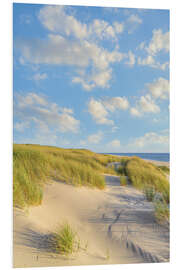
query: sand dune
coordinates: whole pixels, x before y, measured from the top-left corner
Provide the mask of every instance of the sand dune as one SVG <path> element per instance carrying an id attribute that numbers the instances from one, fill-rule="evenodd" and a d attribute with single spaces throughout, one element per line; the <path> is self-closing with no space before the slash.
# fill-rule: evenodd
<path id="1" fill-rule="evenodd" d="M 28 211 L 24 211 L 14 208 L 14 267 L 54 266 L 87 265 L 132 263 L 155 262 L 163 262 L 169 260 L 169 233 L 167 228 L 157 225 L 154 219 L 153 211 L 153 205 L 145 200 L 143 194 L 139 191 L 131 187 L 124 187 L 120 186 L 119 178 L 115 176 L 106 175 L 107 189 L 103 191 L 83 187 L 79 188 L 56 181 L 53 181 L 45 186 L 43 201 L 42 205 L 37 207 L 31 207 Z M 87 252 L 83 251 L 67 259 L 65 256 L 52 253 L 48 245 L 48 237 L 55 229 L 57 225 L 67 220 L 76 230 L 83 244 L 88 242 L 88 247 Z M 110 256 L 107 261 L 107 252 Z"/>

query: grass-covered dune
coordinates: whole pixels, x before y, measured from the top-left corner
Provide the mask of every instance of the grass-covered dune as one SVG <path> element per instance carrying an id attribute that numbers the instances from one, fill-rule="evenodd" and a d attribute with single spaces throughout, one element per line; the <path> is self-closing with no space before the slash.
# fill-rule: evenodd
<path id="1" fill-rule="evenodd" d="M 168 203 L 169 203 L 169 182 L 167 179 L 166 174 L 167 170 L 169 173 L 169 169 L 167 167 L 163 166 L 163 170 L 162 168 L 150 162 L 145 161 L 137 157 L 134 157 L 124 160 L 124 164 L 123 169 L 128 177 L 133 186 L 140 189 L 145 189 L 146 187 L 150 187 L 154 188 L 155 191 L 161 193 L 163 196 L 164 200 Z"/>
<path id="2" fill-rule="evenodd" d="M 104 189 L 106 185 L 103 173 L 118 175 L 126 175 L 133 186 L 139 189 L 143 189 L 147 187 L 152 187 L 157 192 L 161 193 L 166 202 L 169 203 L 169 182 L 166 176 L 166 170 L 160 168 L 156 165 L 136 157 L 127 158 L 109 155 L 98 154 L 86 149 L 66 149 L 48 146 L 44 146 L 27 144 L 26 145 L 14 144 L 13 153 L 13 196 L 14 206 L 23 207 L 31 205 L 40 205 L 43 197 L 43 186 L 49 179 L 53 179 L 66 182 L 66 183 L 78 186 L 82 186 L 95 187 L 99 189 Z M 107 166 L 108 163 L 112 163 L 114 162 L 120 162 L 119 170 L 115 171 L 112 167 Z"/>
<path id="3" fill-rule="evenodd" d="M 106 165 L 111 162 L 120 161 L 120 158 L 108 155 L 97 154 L 88 150 L 82 149 L 65 149 L 47 146 L 14 144 L 13 151 L 13 198 L 14 206 L 23 207 L 30 205 L 38 205 L 41 203 L 43 195 L 43 185 L 51 178 L 65 182 L 73 185 L 95 187 L 101 189 L 105 188 L 105 181 L 103 173 L 107 173 L 116 174 L 112 168 L 107 168 Z"/>

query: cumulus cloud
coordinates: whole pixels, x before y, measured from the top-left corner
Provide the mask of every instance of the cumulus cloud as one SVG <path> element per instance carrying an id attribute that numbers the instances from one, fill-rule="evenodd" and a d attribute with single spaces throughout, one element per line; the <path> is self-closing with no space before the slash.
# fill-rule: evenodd
<path id="1" fill-rule="evenodd" d="M 134 139 L 130 146 L 134 147 L 134 145 L 137 149 L 141 148 L 139 149 L 149 146 L 154 146 L 158 145 L 167 146 L 169 145 L 169 135 L 167 134 L 160 134 L 153 132 L 149 132 L 140 137 Z"/>
<path id="2" fill-rule="evenodd" d="M 169 95 L 170 86 L 169 84 L 169 80 L 167 80 L 164 78 L 161 77 L 156 80 L 153 81 L 155 82 L 149 83 L 148 82 L 147 86 L 151 94 L 155 99 L 159 98 L 160 99 L 168 99 Z"/>
<path id="3" fill-rule="evenodd" d="M 90 90 L 96 86 L 104 88 L 109 86 L 108 83 L 111 78 L 112 68 L 111 70 L 110 65 L 116 62 L 121 62 L 125 58 L 125 54 L 121 53 L 116 50 L 112 51 L 109 51 L 100 47 L 94 43 L 84 40 L 80 41 L 74 40 L 69 40 L 59 35 L 49 34 L 47 41 L 38 39 L 31 41 L 19 41 L 16 45 L 21 51 L 23 61 L 27 61 L 32 64 L 38 64 L 61 65 L 67 65 L 72 66 L 78 68 L 83 68 L 84 72 L 78 76 L 76 76 L 71 80 L 76 83 L 80 83 L 86 90 Z M 90 66 L 92 71 L 91 73 L 87 72 Z"/>
<path id="4" fill-rule="evenodd" d="M 108 143 L 108 146 L 114 149 L 118 149 L 121 145 L 120 141 L 117 139 L 113 140 L 112 141 Z"/>
<path id="5" fill-rule="evenodd" d="M 131 34 L 135 31 L 140 24 L 142 24 L 143 21 L 142 20 L 139 16 L 135 14 L 132 14 L 127 18 L 126 23 L 128 29 L 128 33 Z"/>
<path id="6" fill-rule="evenodd" d="M 88 143 L 97 144 L 102 140 L 103 134 L 100 130 L 98 133 L 89 135 L 87 139 Z"/>
<path id="7" fill-rule="evenodd" d="M 138 57 L 138 64 L 141 65 L 146 66 L 150 66 L 150 67 L 162 70 L 166 70 L 167 67 L 168 69 L 169 63 L 168 61 L 161 63 L 158 61 L 157 61 L 155 57 L 157 57 L 158 53 L 161 52 L 168 53 L 169 51 L 169 32 L 167 32 L 163 33 L 162 29 L 154 29 L 152 33 L 152 38 L 148 44 L 145 42 L 141 42 L 137 49 L 143 50 L 146 52 L 147 56 L 143 58 L 142 57 Z"/>
<path id="8" fill-rule="evenodd" d="M 98 101 L 94 99 L 91 99 L 88 105 L 88 110 L 91 115 L 97 124 L 113 125 L 114 124 L 113 120 L 110 120 L 106 117 L 108 116 L 108 112 L 105 107 L 101 102 L 102 101 Z"/>
<path id="9" fill-rule="evenodd" d="M 167 70 L 165 69 L 169 66 L 169 62 L 168 61 L 163 63 L 159 63 L 154 57 L 155 56 L 149 55 L 148 56 L 144 58 L 140 57 L 138 57 L 138 64 L 144 66 L 149 66 L 153 68 L 163 70 Z"/>
<path id="10" fill-rule="evenodd" d="M 135 59 L 135 55 L 130 51 L 128 53 L 128 61 L 125 62 L 128 66 L 133 67 L 136 61 Z"/>
<path id="11" fill-rule="evenodd" d="M 67 13 L 67 8 L 62 6 L 46 6 L 41 9 L 38 17 L 43 26 L 50 31 L 46 39 L 20 40 L 16 42 L 16 46 L 20 51 L 21 54 L 20 59 L 21 63 L 25 64 L 26 62 L 37 65 L 41 64 L 58 65 L 67 65 L 72 66 L 77 74 L 72 77 L 72 83 L 79 83 L 85 90 L 89 91 L 96 87 L 105 88 L 109 88 L 109 83 L 112 77 L 112 64 L 120 62 L 127 57 L 126 54 L 121 52 L 116 48 L 110 51 L 99 45 L 103 39 L 117 40 L 117 36 L 123 32 L 124 28 L 124 24 L 116 21 L 111 24 L 103 20 L 94 19 L 91 23 L 87 24 L 80 22 L 72 15 Z M 79 73 L 79 68 L 84 72 Z"/>
<path id="12" fill-rule="evenodd" d="M 161 109 L 157 106 L 159 105 L 156 105 L 154 100 L 152 99 L 150 95 L 147 94 L 146 96 L 141 96 L 139 102 L 140 107 L 143 112 L 147 112 L 158 113 L 160 110 Z"/>
<path id="13" fill-rule="evenodd" d="M 80 140 L 80 145 L 86 146 L 86 147 L 90 145 L 95 145 L 96 143 L 96 145 L 100 143 L 101 142 L 103 138 L 103 134 L 102 131 L 98 131 L 97 133 L 91 134 L 89 136 L 88 135 L 86 139 L 82 140 Z"/>
<path id="14" fill-rule="evenodd" d="M 102 103 L 108 111 L 113 112 L 116 110 L 127 110 L 129 106 L 129 103 L 126 97 L 113 97 L 111 98 L 105 98 L 102 102 Z"/>
<path id="15" fill-rule="evenodd" d="M 22 95 L 18 94 L 15 96 L 14 109 L 14 115 L 18 118 L 18 122 L 14 126 L 17 131 L 23 131 L 27 127 L 31 125 L 35 126 L 35 128 L 39 131 L 46 133 L 52 132 L 54 129 L 54 132 L 60 132 L 62 133 L 67 132 L 71 132 L 76 133 L 79 131 L 80 121 L 76 119 L 73 115 L 73 111 L 68 108 L 63 108 L 59 107 L 56 103 L 51 103 L 44 97 L 35 93 L 30 93 Z"/>
<path id="16" fill-rule="evenodd" d="M 145 48 L 147 52 L 151 55 L 154 55 L 161 51 L 169 52 L 169 32 L 162 33 L 162 29 L 154 29 L 153 32 L 152 40 L 150 41 L 149 45 Z"/>
<path id="17" fill-rule="evenodd" d="M 111 38 L 116 39 L 116 35 L 122 33 L 124 29 L 123 25 L 124 24 L 116 21 L 112 24 L 110 24 L 106 21 L 97 19 L 94 19 L 91 23 L 87 24 L 83 23 L 79 21 L 72 15 L 67 13 L 67 7 L 61 6 L 44 6 L 40 11 L 39 15 L 39 19 L 44 26 L 45 27 L 50 31 L 54 32 L 55 33 L 59 33 L 66 36 L 73 36 L 78 39 L 87 39 L 85 40 L 91 39 L 95 36 L 100 39 L 107 39 Z"/>
<path id="18" fill-rule="evenodd" d="M 88 104 L 88 110 L 91 115 L 97 124 L 101 124 L 112 125 L 114 124 L 114 121 L 109 119 L 109 114 L 115 112 L 113 111 L 122 110 L 127 110 L 129 106 L 129 104 L 128 100 L 124 97 L 113 97 L 111 98 L 105 98 L 101 100 L 96 100 L 92 98 Z"/>
<path id="19" fill-rule="evenodd" d="M 140 109 L 139 111 L 138 108 L 133 107 L 129 109 L 131 110 L 130 111 L 131 115 L 138 117 L 142 116 L 141 115 Z"/>
<path id="20" fill-rule="evenodd" d="M 33 78 L 35 81 L 38 81 L 47 79 L 48 77 L 46 73 L 38 73 L 34 75 Z"/>
<path id="21" fill-rule="evenodd" d="M 158 113 L 160 112 L 160 108 L 155 102 L 149 94 L 144 95 L 146 96 L 141 96 L 138 100 L 136 104 L 136 107 L 132 107 L 130 110 L 131 115 L 139 117 L 143 115 L 145 113 Z"/>

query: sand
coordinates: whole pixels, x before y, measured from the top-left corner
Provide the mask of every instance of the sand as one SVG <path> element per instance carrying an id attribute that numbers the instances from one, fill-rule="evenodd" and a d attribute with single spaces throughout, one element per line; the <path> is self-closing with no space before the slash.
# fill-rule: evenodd
<path id="1" fill-rule="evenodd" d="M 119 177 L 109 175 L 105 175 L 107 184 L 106 190 L 102 191 L 83 187 L 79 188 L 57 181 L 53 181 L 45 187 L 42 205 L 35 207 L 30 207 L 28 212 L 14 208 L 14 255 L 13 261 L 14 267 L 66 266 L 75 265 L 121 264 L 134 263 L 159 262 L 169 261 L 169 228 L 158 225 L 154 218 L 154 208 L 152 203 L 146 201 L 142 193 L 132 187 L 124 187 L 120 185 Z M 87 251 L 82 251 L 68 258 L 58 254 L 53 253 L 49 248 L 48 241 L 48 237 L 56 228 L 58 224 L 67 220 L 77 232 L 83 245 L 88 242 L 88 247 Z"/>

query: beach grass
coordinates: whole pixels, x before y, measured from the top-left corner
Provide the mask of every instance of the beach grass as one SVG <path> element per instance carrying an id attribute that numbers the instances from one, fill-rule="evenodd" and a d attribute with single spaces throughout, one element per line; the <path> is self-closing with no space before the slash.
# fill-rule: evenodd
<path id="1" fill-rule="evenodd" d="M 128 177 L 133 186 L 139 189 L 144 190 L 147 186 L 151 186 L 155 191 L 156 192 L 160 192 L 163 196 L 166 202 L 169 203 L 169 182 L 166 177 L 164 173 L 155 165 L 149 162 L 143 160 L 137 157 L 134 157 L 128 160 L 125 168 L 126 172 L 126 174 Z"/>
<path id="2" fill-rule="evenodd" d="M 164 223 L 164 221 L 169 223 L 169 218 L 170 212 L 169 207 L 165 201 L 156 201 L 155 204 L 155 215 L 156 219 L 158 222 L 159 223 Z"/>
<path id="3" fill-rule="evenodd" d="M 77 235 L 77 234 L 68 223 L 64 223 L 64 224 L 58 227 L 53 235 L 52 240 L 53 238 L 53 247 L 55 250 L 55 252 L 60 254 L 68 256 L 69 255 L 79 251 L 81 246 L 80 241 Z"/>
<path id="4" fill-rule="evenodd" d="M 164 166 L 160 165 L 162 166 L 158 166 L 159 169 L 165 173 L 169 175 L 170 174 L 170 170 L 168 166 Z"/>
<path id="5" fill-rule="evenodd" d="M 152 202 L 154 200 L 156 193 L 156 192 L 153 186 L 145 186 L 143 191 L 145 196 L 148 201 Z"/>
<path id="6" fill-rule="evenodd" d="M 120 159 L 110 155 L 99 154 L 83 149 L 66 149 L 54 147 L 27 144 L 27 145 L 14 144 L 13 153 L 13 198 L 14 206 L 23 207 L 31 205 L 37 205 L 41 204 L 43 196 L 43 186 L 50 179 L 54 179 L 78 186 L 82 186 L 95 187 L 99 189 L 104 189 L 106 185 L 103 173 L 107 173 L 116 175 L 117 174 L 114 169 L 106 166 L 110 162 L 119 161 Z"/>
<path id="7" fill-rule="evenodd" d="M 120 177 L 120 185 L 122 186 L 126 186 L 128 183 L 127 177 L 123 175 L 121 176 Z"/>

